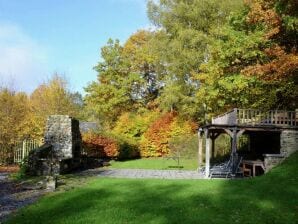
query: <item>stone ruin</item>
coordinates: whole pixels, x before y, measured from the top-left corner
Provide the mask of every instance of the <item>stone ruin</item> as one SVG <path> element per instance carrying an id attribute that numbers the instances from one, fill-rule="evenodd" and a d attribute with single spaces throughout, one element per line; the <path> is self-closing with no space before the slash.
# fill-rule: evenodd
<path id="1" fill-rule="evenodd" d="M 43 145 L 30 153 L 28 159 L 28 173 L 31 175 L 55 175 L 68 172 L 80 166 L 81 147 L 82 141 L 79 126 L 79 121 L 69 116 L 65 115 L 52 115 L 48 117 L 46 125 L 44 143 Z"/>

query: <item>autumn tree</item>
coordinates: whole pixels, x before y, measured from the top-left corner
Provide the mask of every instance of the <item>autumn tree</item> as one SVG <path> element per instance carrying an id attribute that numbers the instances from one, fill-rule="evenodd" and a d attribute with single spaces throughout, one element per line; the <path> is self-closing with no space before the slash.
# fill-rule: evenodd
<path id="1" fill-rule="evenodd" d="M 266 110 L 279 108 L 288 109 L 294 109 L 297 105 L 297 70 L 296 39 L 292 37 L 293 30 L 289 31 L 291 34 L 287 34 L 284 22 L 277 9 L 278 1 L 251 1 L 246 4 L 244 9 L 236 11 L 230 17 L 229 21 L 220 29 L 213 30 L 213 35 L 217 37 L 210 45 L 210 59 L 201 65 L 201 72 L 196 76 L 202 85 L 197 94 L 198 98 L 203 96 L 209 110 L 210 114 L 222 112 L 233 107 L 256 108 L 260 108 Z M 283 40 L 282 36 L 288 36 L 287 41 Z"/>
<path id="2" fill-rule="evenodd" d="M 12 141 L 22 137 L 26 132 L 26 127 L 24 127 L 24 124 L 29 112 L 29 100 L 26 94 L 21 92 L 16 92 L 7 88 L 2 88 L 0 91 L 0 122 L 1 128 L 0 141 L 8 143 Z"/>
<path id="3" fill-rule="evenodd" d="M 12 148 L 17 141 L 25 137 L 29 128 L 27 125 L 27 120 L 29 112 L 29 100 L 26 94 L 21 92 L 17 92 L 6 88 L 0 88 L 0 133 L 0 163 L 12 162 L 8 160 L 12 158 L 13 153 Z"/>
<path id="4" fill-rule="evenodd" d="M 43 136 L 46 118 L 50 115 L 57 114 L 65 115 L 69 115 L 74 117 L 78 117 L 80 115 L 80 111 L 83 105 L 80 99 L 80 94 L 70 92 L 67 82 L 64 78 L 58 75 L 54 75 L 49 81 L 42 84 L 36 88 L 30 97 L 30 102 L 32 113 L 31 120 L 32 126 L 31 135 L 36 136 Z"/>
<path id="5" fill-rule="evenodd" d="M 273 106 L 276 108 L 296 109 L 298 105 L 298 54 L 297 52 L 298 42 L 297 38 L 298 34 L 298 13 L 297 9 L 298 5 L 297 1 L 291 0 L 287 1 L 283 0 L 274 0 L 266 1 L 262 0 L 256 1 L 256 0 L 246 4 L 249 8 L 249 12 L 246 17 L 246 22 L 251 27 L 260 27 L 264 30 L 263 40 L 266 44 L 260 49 L 264 56 L 264 60 L 245 67 L 242 71 L 242 73 L 248 76 L 253 76 L 265 81 L 265 83 L 276 89 L 273 94 Z"/>

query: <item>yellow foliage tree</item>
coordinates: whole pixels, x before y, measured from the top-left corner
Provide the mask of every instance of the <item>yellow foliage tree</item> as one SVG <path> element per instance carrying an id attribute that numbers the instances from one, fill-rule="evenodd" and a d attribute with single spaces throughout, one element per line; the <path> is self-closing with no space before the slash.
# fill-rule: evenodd
<path id="1" fill-rule="evenodd" d="M 80 105 L 76 104 L 75 100 L 75 94 L 71 93 L 68 89 L 66 80 L 58 75 L 54 75 L 52 79 L 47 82 L 42 84 L 31 94 L 30 99 L 30 104 L 32 112 L 32 116 L 30 117 L 32 125 L 30 133 L 35 136 L 43 136 L 44 129 L 46 118 L 50 115 L 56 114 L 73 116 L 75 117 L 79 115 Z"/>

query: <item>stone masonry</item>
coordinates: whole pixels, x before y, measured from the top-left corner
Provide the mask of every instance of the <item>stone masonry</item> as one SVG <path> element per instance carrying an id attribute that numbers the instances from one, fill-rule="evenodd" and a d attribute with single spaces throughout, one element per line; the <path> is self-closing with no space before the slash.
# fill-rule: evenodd
<path id="1" fill-rule="evenodd" d="M 280 164 L 284 159 L 285 158 L 284 155 L 280 154 L 265 154 L 264 157 L 264 164 L 266 168 L 265 172 L 268 172 L 269 171 L 274 167 Z"/>
<path id="2" fill-rule="evenodd" d="M 56 154 L 61 160 L 65 159 L 78 158 L 80 157 L 81 142 L 81 138 L 79 126 L 79 121 L 68 116 L 64 115 L 52 115 L 48 117 L 47 122 L 45 133 L 45 143 L 52 145 L 54 150 Z"/>
<path id="3" fill-rule="evenodd" d="M 294 152 L 298 150 L 298 130 L 293 129 L 293 130 L 286 129 L 281 131 L 280 138 L 280 154 L 265 154 L 264 157 L 264 163 L 266 168 L 266 172 L 267 172 L 282 162 L 285 158 L 289 156 Z"/>
<path id="4" fill-rule="evenodd" d="M 281 149 L 281 154 L 282 154 L 287 157 L 291 155 L 294 152 L 298 150 L 298 130 L 283 130 L 281 133 L 280 139 Z"/>
<path id="5" fill-rule="evenodd" d="M 80 165 L 81 145 L 81 136 L 79 128 L 79 121 L 66 115 L 52 115 L 48 117 L 45 132 L 44 145 L 30 152 L 28 159 L 28 173 L 32 175 L 53 175 L 67 172 L 72 170 Z"/>

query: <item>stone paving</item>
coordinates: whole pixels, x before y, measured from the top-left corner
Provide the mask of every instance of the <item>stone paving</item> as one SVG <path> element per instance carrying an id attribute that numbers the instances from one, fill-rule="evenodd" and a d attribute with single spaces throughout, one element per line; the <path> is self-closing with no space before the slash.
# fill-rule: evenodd
<path id="1" fill-rule="evenodd" d="M 171 170 L 160 170 L 138 169 L 110 169 L 112 168 L 107 169 L 103 168 L 104 169 L 100 169 L 98 175 L 102 177 L 106 177 L 125 178 L 147 178 L 152 179 L 150 178 L 159 179 L 203 179 L 205 178 L 203 174 L 199 173 L 197 171 L 193 171 Z"/>

